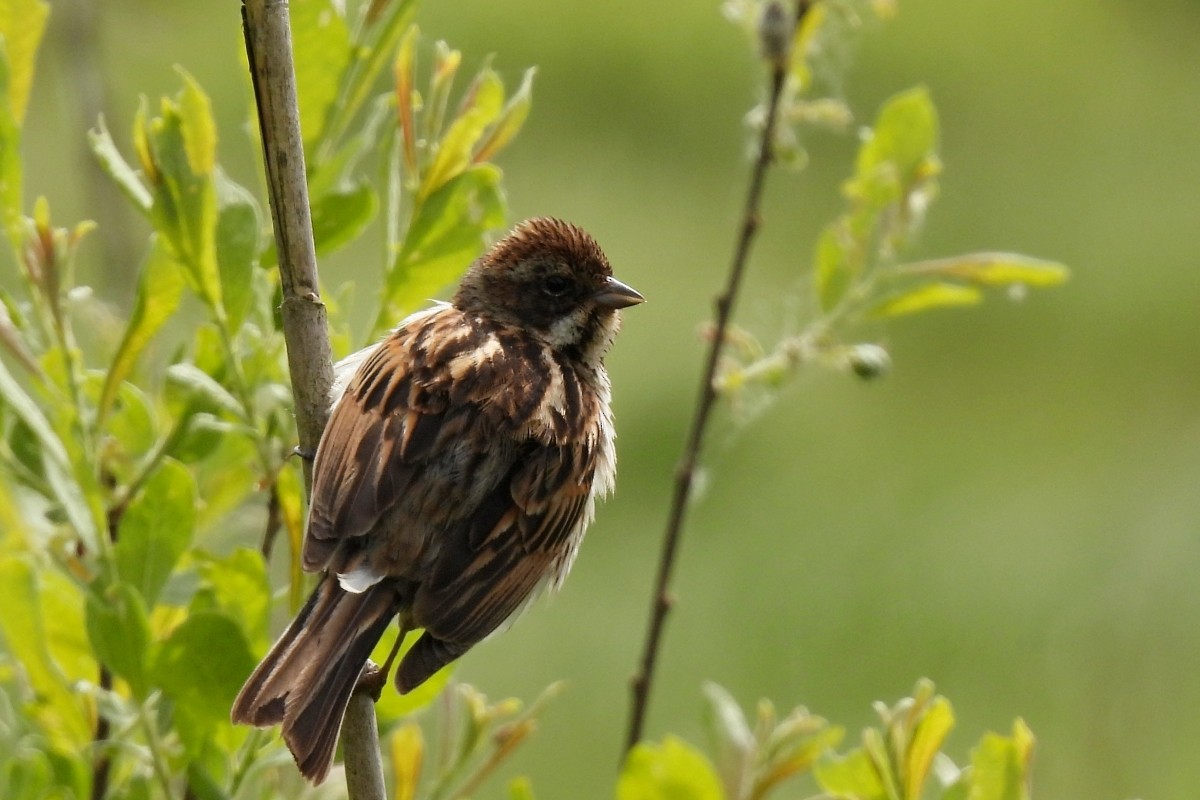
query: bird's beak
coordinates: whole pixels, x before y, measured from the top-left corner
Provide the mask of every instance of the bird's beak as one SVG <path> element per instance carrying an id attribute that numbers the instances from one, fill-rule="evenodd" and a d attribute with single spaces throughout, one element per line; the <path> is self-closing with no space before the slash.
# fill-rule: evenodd
<path id="1" fill-rule="evenodd" d="M 617 309 L 628 307 L 644 302 L 645 298 L 633 288 L 610 276 L 606 280 L 602 288 L 593 295 L 593 300 L 599 304 L 610 308 Z"/>

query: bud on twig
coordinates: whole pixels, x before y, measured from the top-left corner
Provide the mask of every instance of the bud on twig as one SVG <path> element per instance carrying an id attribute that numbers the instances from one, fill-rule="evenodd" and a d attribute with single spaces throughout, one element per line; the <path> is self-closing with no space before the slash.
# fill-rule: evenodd
<path id="1" fill-rule="evenodd" d="M 883 347 L 873 344 L 859 344 L 847 348 L 845 356 L 847 365 L 854 374 L 866 381 L 885 376 L 891 369 L 890 355 Z"/>
<path id="2" fill-rule="evenodd" d="M 794 28 L 794 21 L 788 8 L 782 0 L 768 0 L 763 6 L 758 25 L 758 32 L 761 56 L 777 67 L 785 67 L 790 55 Z"/>

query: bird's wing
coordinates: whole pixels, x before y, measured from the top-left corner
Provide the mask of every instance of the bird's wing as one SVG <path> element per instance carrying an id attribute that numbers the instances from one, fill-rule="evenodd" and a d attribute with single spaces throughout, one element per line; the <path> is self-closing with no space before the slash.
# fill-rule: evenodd
<path id="1" fill-rule="evenodd" d="M 418 372 L 429 367 L 427 357 L 422 368 L 414 356 L 428 357 L 419 344 L 422 328 L 400 329 L 365 359 L 335 407 L 320 442 L 314 463 L 312 495 L 304 552 L 304 565 L 309 571 L 340 566 L 329 562 L 339 545 L 372 532 L 383 517 L 405 496 L 424 463 L 460 425 L 446 423 L 448 402 L 444 392 L 431 391 Z"/>
<path id="2" fill-rule="evenodd" d="M 438 639 L 471 644 L 484 638 L 522 607 L 541 583 L 569 564 L 581 526 L 587 523 L 596 458 L 592 447 L 581 442 L 563 445 L 535 444 L 520 457 L 510 476 L 494 490 L 463 529 L 446 537 L 432 571 L 417 593 L 413 617 Z"/>

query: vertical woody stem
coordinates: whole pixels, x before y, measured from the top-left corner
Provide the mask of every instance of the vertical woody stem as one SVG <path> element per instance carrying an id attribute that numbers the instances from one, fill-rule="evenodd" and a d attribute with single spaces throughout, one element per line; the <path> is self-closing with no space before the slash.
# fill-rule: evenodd
<path id="1" fill-rule="evenodd" d="M 781 3 L 768 3 L 764 10 L 760 33 L 770 71 L 767 112 L 747 193 L 739 233 L 725 287 L 715 301 L 714 331 L 701 379 L 695 412 L 681 459 L 677 467 L 672 501 L 664 534 L 644 647 L 638 670 L 631 682 L 631 711 L 625 746 L 626 754 L 641 740 L 666 618 L 672 604 L 670 581 L 683 529 L 696 470 L 708 420 L 717 398 L 714 382 L 727 331 L 755 236 L 760 224 L 760 205 L 766 174 L 774 159 L 773 138 L 781 96 L 787 78 L 792 34 L 811 4 L 805 0 L 798 0 L 793 24 L 787 26 L 781 38 L 778 23 L 786 14 Z"/>
<path id="2" fill-rule="evenodd" d="M 282 287 L 282 322 L 292 384 L 300 453 L 314 454 L 328 418 L 330 389 L 333 381 L 332 356 L 328 335 L 326 309 L 320 297 L 296 91 L 288 8 L 286 0 L 244 0 L 242 9 L 244 32 L 258 112 Z M 384 782 L 373 702 L 368 695 L 356 692 L 348 706 L 341 736 L 347 767 L 347 792 L 350 800 L 384 800 Z M 306 486 L 311 489 L 311 463 L 306 459 L 304 467 Z"/>

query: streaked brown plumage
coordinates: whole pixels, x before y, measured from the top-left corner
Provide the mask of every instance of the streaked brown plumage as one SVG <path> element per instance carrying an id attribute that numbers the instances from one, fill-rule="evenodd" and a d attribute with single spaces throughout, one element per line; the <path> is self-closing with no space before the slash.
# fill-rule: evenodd
<path id="1" fill-rule="evenodd" d="M 557 587 L 566 576 L 599 497 L 611 490 L 615 472 L 614 437 L 603 358 L 619 328 L 618 309 L 641 302 L 641 295 L 613 278 L 605 255 L 587 233 L 569 223 L 540 217 L 521 224 L 471 266 L 452 302 L 409 316 L 385 341 L 346 360 L 338 372 L 353 372 L 336 402 L 314 461 L 313 494 L 303 555 L 305 568 L 325 574 L 303 609 L 247 681 L 233 707 L 233 721 L 260 726 L 279 725 L 303 775 L 317 783 L 328 773 L 346 703 L 374 646 L 397 614 L 403 631 L 423 627 L 425 632 L 397 666 L 398 691 L 409 692 L 499 627 L 547 585 Z"/>

